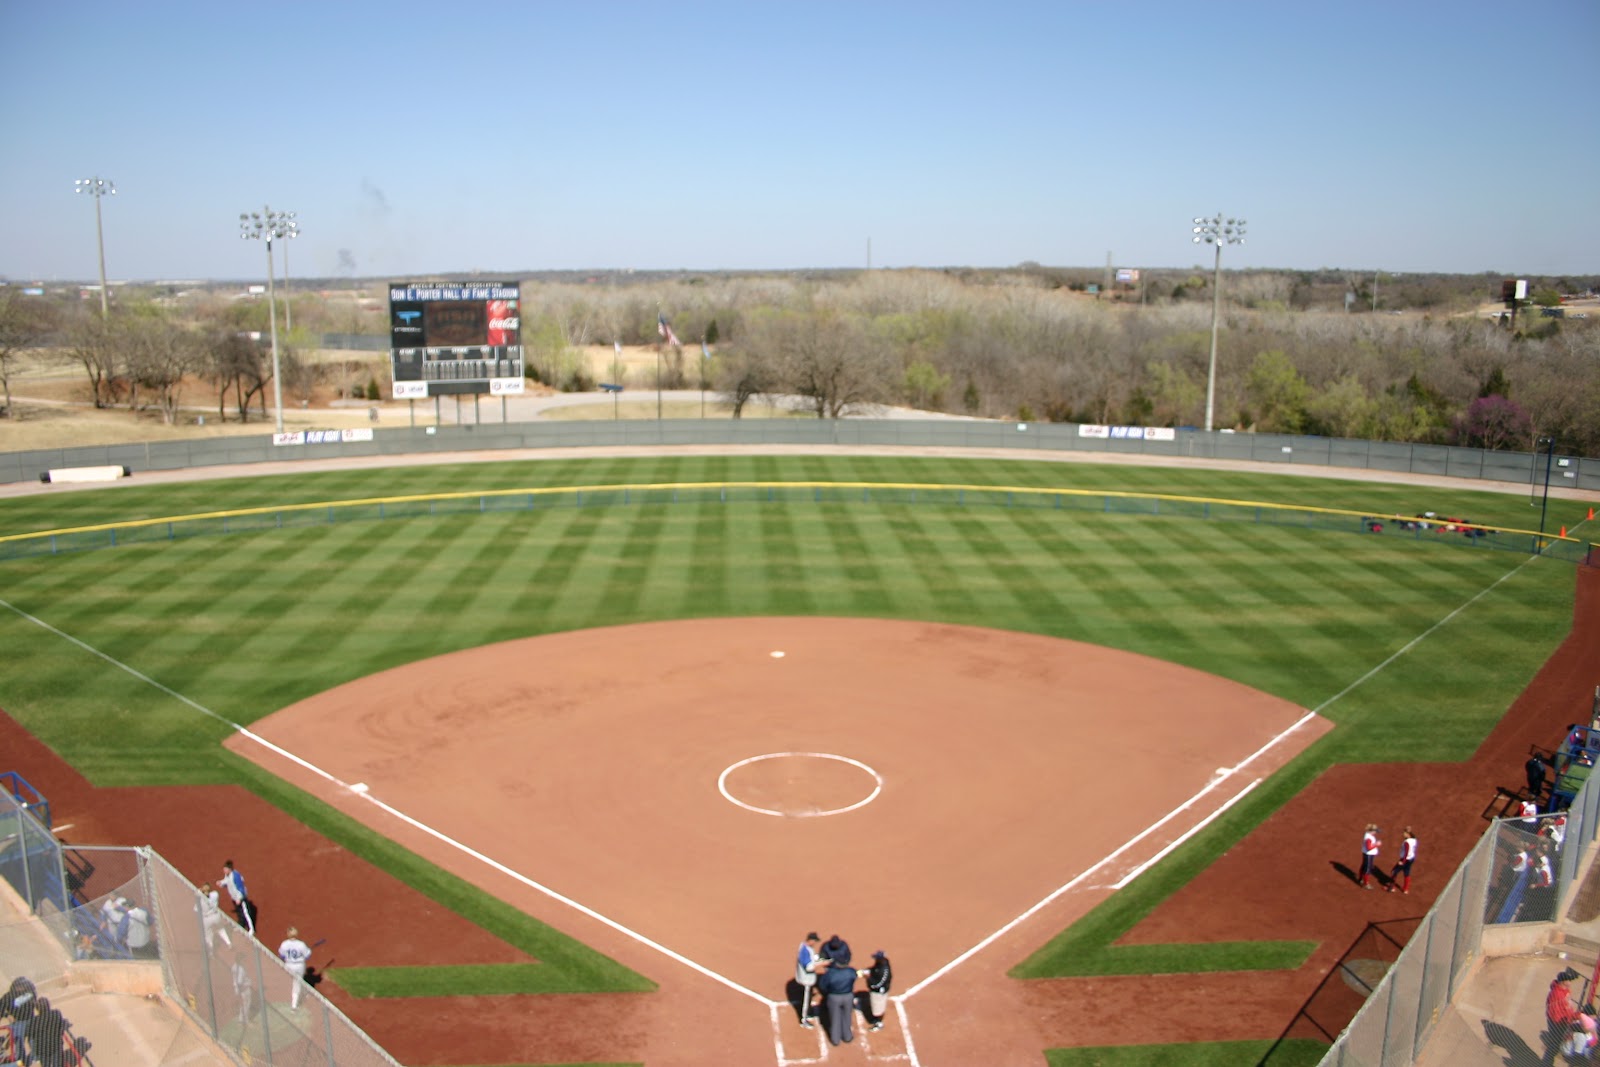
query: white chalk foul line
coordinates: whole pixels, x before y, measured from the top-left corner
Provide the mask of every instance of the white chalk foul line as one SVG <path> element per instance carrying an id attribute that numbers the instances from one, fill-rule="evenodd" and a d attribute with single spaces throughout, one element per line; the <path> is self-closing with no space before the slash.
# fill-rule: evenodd
<path id="1" fill-rule="evenodd" d="M 0 604 L 26 620 L 63 639 L 187 706 L 229 727 L 240 735 L 289 761 L 331 784 L 373 804 L 393 817 L 478 861 L 515 881 L 550 897 L 728 988 L 768 1006 L 775 1002 L 624 925 L 522 874 L 479 851 L 417 820 L 375 797 L 369 790 L 359 790 L 331 773 L 146 675 L 129 665 L 1 599 Z"/>
<path id="2" fill-rule="evenodd" d="M 903 994 L 903 998 L 910 998 L 978 953 L 1108 865 L 1148 836 L 1189 809 L 1243 768 L 1276 745 L 1315 716 L 1315 712 L 1308 712 L 1226 772 L 1213 777 L 1208 783 L 1186 801 L 1166 814 L 1097 862 L 925 978 Z M 1225 806 L 1230 806 L 1239 798 L 1235 797 Z"/>

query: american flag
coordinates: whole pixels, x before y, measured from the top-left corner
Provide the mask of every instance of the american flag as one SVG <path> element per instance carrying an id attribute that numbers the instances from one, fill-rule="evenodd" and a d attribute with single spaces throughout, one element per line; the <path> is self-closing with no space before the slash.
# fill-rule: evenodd
<path id="1" fill-rule="evenodd" d="M 665 319 L 664 314 L 658 313 L 658 333 L 667 340 L 669 344 L 675 347 L 681 347 L 680 343 L 667 320 Z"/>

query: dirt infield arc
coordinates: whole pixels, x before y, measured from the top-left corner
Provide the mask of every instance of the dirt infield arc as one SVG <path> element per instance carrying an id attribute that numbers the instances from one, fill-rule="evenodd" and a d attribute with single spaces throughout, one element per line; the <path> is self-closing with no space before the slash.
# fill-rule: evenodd
<path id="1" fill-rule="evenodd" d="M 703 1035 L 715 1032 L 719 1062 L 786 1062 L 816 1057 L 824 1048 L 782 1008 L 793 945 L 808 927 L 846 935 L 862 954 L 883 946 L 894 956 L 900 992 L 937 984 L 958 992 L 972 980 L 964 955 L 1002 930 L 1009 936 L 979 952 L 1004 968 L 1103 897 L 1115 882 L 1284 762 L 1329 727 L 1293 704 L 1211 675 L 1094 645 L 962 626 L 854 619 L 781 618 L 653 623 L 554 635 L 468 650 L 361 679 L 290 707 L 256 724 L 252 733 L 305 761 L 296 764 L 242 734 L 228 745 L 477 884 L 660 980 L 667 1000 L 679 1002 L 645 1043 L 649 1064 L 708 1063 Z M 1016 1058 L 948 1010 L 920 1011 L 916 995 L 872 1047 L 832 1052 L 842 1063 L 895 1057 L 930 1064 L 1035 1061 L 1044 1043 L 1024 1025 L 1008 1026 Z"/>

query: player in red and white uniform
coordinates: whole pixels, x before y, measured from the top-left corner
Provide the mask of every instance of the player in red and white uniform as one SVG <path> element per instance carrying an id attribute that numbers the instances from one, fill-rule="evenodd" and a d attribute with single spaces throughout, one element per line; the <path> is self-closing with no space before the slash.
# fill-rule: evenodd
<path id="1" fill-rule="evenodd" d="M 1374 870 L 1381 847 L 1381 840 L 1378 835 L 1379 828 L 1376 824 L 1368 823 L 1362 839 L 1362 855 L 1359 876 L 1359 883 L 1363 889 L 1372 889 L 1369 879 Z"/>
<path id="2" fill-rule="evenodd" d="M 1409 888 L 1412 866 L 1418 854 L 1418 840 L 1410 827 L 1406 827 L 1403 832 L 1403 839 L 1399 848 L 1399 856 L 1391 872 L 1386 890 L 1393 891 L 1398 883 L 1402 893 L 1409 893 Z"/>
<path id="3" fill-rule="evenodd" d="M 1520 801 L 1520 814 L 1524 828 L 1531 832 L 1536 830 L 1538 819 L 1538 807 L 1535 801 L 1528 799 Z"/>

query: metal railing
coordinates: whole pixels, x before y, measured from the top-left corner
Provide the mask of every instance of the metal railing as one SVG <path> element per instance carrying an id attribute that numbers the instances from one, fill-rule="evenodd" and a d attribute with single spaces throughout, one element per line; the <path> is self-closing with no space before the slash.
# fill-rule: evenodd
<path id="1" fill-rule="evenodd" d="M 26 975 L 37 983 L 66 980 L 77 963 L 146 965 L 159 962 L 163 990 L 202 1032 L 236 1062 L 247 1066 L 292 1064 L 296 1067 L 399 1067 L 396 1061 L 302 978 L 286 970 L 270 945 L 257 940 L 225 915 L 206 915 L 198 889 L 161 856 L 146 848 L 65 846 L 8 791 L 0 791 L 0 873 L 33 912 L 31 919 L 0 925 L 0 955 L 5 971 Z M 174 1064 L 185 1055 L 180 1046 L 171 1052 Z"/>
<path id="2" fill-rule="evenodd" d="M 1591 776 L 1577 793 L 1569 809 L 1524 820 L 1516 817 L 1496 820 L 1463 861 L 1403 951 L 1323 1059 L 1323 1067 L 1401 1067 L 1414 1061 L 1482 952 L 1485 926 L 1550 921 L 1562 915 L 1578 882 L 1578 860 L 1600 831 L 1600 776 Z M 1549 888 L 1542 887 L 1541 866 L 1547 859 Z"/>

